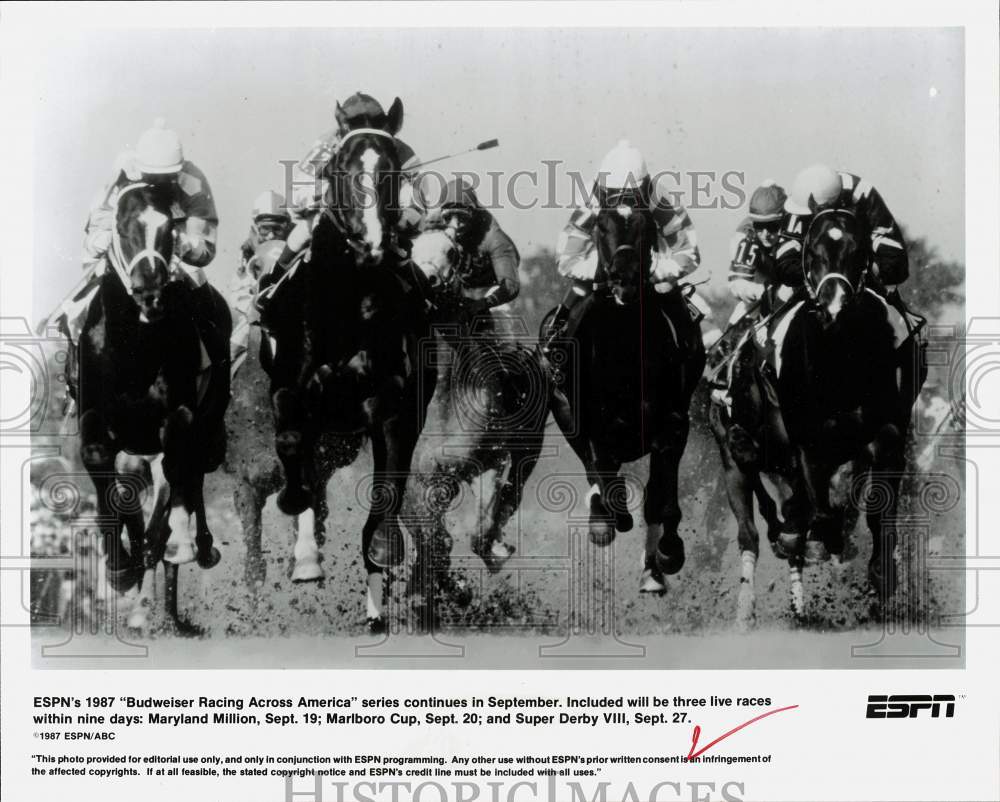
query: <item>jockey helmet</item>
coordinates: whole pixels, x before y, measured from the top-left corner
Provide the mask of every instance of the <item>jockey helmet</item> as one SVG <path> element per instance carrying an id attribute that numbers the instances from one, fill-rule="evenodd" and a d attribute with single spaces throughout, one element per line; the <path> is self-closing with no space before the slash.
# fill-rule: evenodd
<path id="1" fill-rule="evenodd" d="M 345 119 L 349 120 L 360 117 L 367 117 L 374 120 L 382 119 L 387 115 L 380 103 L 370 95 L 360 92 L 356 92 L 344 101 L 340 107 L 344 115 Z"/>
<path id="2" fill-rule="evenodd" d="M 267 190 L 259 195 L 254 202 L 252 213 L 253 220 L 256 222 L 263 218 L 279 218 L 288 219 L 290 216 L 286 206 L 284 197 L 273 190 Z"/>
<path id="3" fill-rule="evenodd" d="M 831 203 L 838 198 L 843 188 L 843 181 L 838 173 L 826 165 L 816 164 L 802 170 L 795 178 L 790 196 L 785 202 L 784 207 L 787 212 L 800 215 L 811 215 L 815 208 Z"/>
<path id="4" fill-rule="evenodd" d="M 599 168 L 598 187 L 602 189 L 638 189 L 643 181 L 649 177 L 648 169 L 642 154 L 638 149 L 632 146 L 628 140 L 623 139 L 610 151 L 604 157 Z"/>
<path id="5" fill-rule="evenodd" d="M 145 131 L 139 138 L 136 149 L 136 166 L 143 174 L 170 174 L 180 172 L 184 162 L 184 158 L 180 140 L 176 132 L 167 128 L 164 118 L 157 118 L 152 128 Z"/>
<path id="6" fill-rule="evenodd" d="M 441 198 L 440 205 L 442 209 L 452 212 L 465 212 L 471 214 L 481 208 L 474 188 L 471 183 L 462 178 L 456 178 L 449 181 L 444 188 Z"/>
<path id="7" fill-rule="evenodd" d="M 785 190 L 770 178 L 761 184 L 752 194 L 749 206 L 749 218 L 755 222 L 772 222 L 780 220 L 784 213 L 784 205 L 787 198 Z"/>

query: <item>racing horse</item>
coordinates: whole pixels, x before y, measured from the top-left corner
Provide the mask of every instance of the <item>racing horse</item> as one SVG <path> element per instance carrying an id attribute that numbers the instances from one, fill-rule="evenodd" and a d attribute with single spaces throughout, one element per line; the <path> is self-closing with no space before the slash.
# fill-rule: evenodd
<path id="1" fill-rule="evenodd" d="M 647 536 L 640 592 L 665 592 L 665 576 L 679 572 L 685 560 L 684 544 L 677 531 L 682 516 L 678 499 L 678 470 L 689 432 L 689 404 L 705 363 L 704 346 L 699 335 L 676 330 L 664 311 L 669 303 L 685 306 L 680 315 L 689 315 L 682 286 L 662 295 L 652 288 L 651 269 L 658 233 L 653 214 L 642 190 L 602 194 L 592 234 L 598 258 L 594 299 L 576 332 L 577 359 L 565 356 L 569 343 L 549 339 L 550 352 L 562 351 L 564 386 L 575 389 L 568 401 L 577 426 L 568 442 L 584 465 L 588 481 L 589 531 L 591 542 L 607 546 L 619 531 L 629 531 L 633 525 L 624 478 L 618 475 L 622 464 L 649 456 L 649 473 L 643 505 Z M 543 340 L 554 309 L 542 323 Z"/>
<path id="2" fill-rule="evenodd" d="M 737 605 L 737 623 L 740 629 L 747 630 L 755 619 L 755 575 L 760 539 L 754 516 L 754 499 L 766 523 L 768 540 L 775 557 L 788 560 L 790 601 L 793 614 L 800 618 L 804 613 L 803 564 L 802 550 L 808 525 L 808 511 L 796 453 L 790 444 L 778 404 L 775 373 L 770 356 L 773 352 L 773 336 L 780 336 L 787 314 L 795 305 L 795 297 L 781 301 L 768 289 L 765 301 L 769 310 L 758 323 L 745 318 L 732 326 L 743 330 L 733 351 L 715 369 L 717 373 L 728 369 L 731 403 L 712 398 L 708 414 L 709 424 L 720 452 L 728 501 L 737 523 L 737 538 L 741 556 L 741 582 Z"/>
<path id="3" fill-rule="evenodd" d="M 465 313 L 460 252 L 448 230 L 433 230 L 424 233 L 413 243 L 412 262 L 424 277 L 434 339 L 426 343 L 437 369 L 434 395 L 417 449 L 407 497 L 415 506 L 414 514 L 407 517 L 418 531 L 418 560 L 413 570 L 412 595 L 427 594 L 447 579 L 446 563 L 451 540 L 443 516 L 461 495 L 463 483 L 478 491 L 478 520 L 471 532 L 471 547 L 492 573 L 499 572 L 515 549 L 503 540 L 503 529 L 519 507 L 525 482 L 537 463 L 541 451 L 548 408 L 548 377 L 535 351 L 502 336 L 489 312 L 471 318 Z"/>
<path id="4" fill-rule="evenodd" d="M 878 279 L 872 274 L 865 223 L 849 210 L 827 208 L 816 211 L 804 236 L 802 265 L 806 298 L 793 309 L 780 351 L 777 392 L 791 444 L 796 449 L 808 502 L 808 533 L 803 553 L 807 564 L 818 564 L 843 551 L 845 512 L 864 505 L 873 546 L 867 570 L 870 585 L 882 602 L 891 597 L 897 586 L 895 517 L 904 465 L 904 446 L 915 396 L 909 382 L 919 389 L 927 370 L 918 366 L 916 374 L 899 360 L 886 300 L 866 284 Z M 850 464 L 855 476 L 849 494 L 838 491 L 841 467 Z"/>
<path id="5" fill-rule="evenodd" d="M 195 560 L 201 568 L 211 568 L 221 559 L 206 521 L 203 492 L 204 475 L 220 465 L 226 447 L 222 421 L 229 393 L 227 349 L 232 326 L 227 305 L 210 284 L 198 289 L 170 274 L 175 238 L 169 198 L 154 185 L 134 183 L 119 191 L 106 269 L 88 309 L 78 345 L 80 453 L 96 489 L 108 580 L 120 592 L 140 583 L 140 595 L 129 619 L 130 627 L 144 627 L 151 602 L 152 574 L 161 558 L 165 562 L 167 612 L 180 632 L 198 631 L 177 613 L 177 565 Z M 142 493 L 154 483 L 154 507 L 148 524 L 143 520 Z M 124 525 L 130 545 L 126 551 L 121 537 Z M 190 527 L 193 515 L 197 532 L 192 542 Z"/>
<path id="6" fill-rule="evenodd" d="M 324 172 L 328 182 L 323 211 L 315 226 L 309 256 L 298 262 L 284 298 L 267 311 L 278 344 L 270 370 L 270 389 L 275 429 L 274 444 L 284 478 L 276 503 L 284 514 L 311 518 L 313 525 L 299 526 L 295 553 L 299 580 L 322 578 L 314 521 L 325 516 L 325 485 L 335 466 L 352 462 L 360 439 L 368 438 L 373 460 L 369 515 L 362 529 L 362 550 L 368 578 L 368 625 L 373 632 L 384 629 L 381 606 L 382 573 L 404 561 L 405 544 L 398 516 L 413 451 L 429 398 L 420 394 L 421 388 L 433 389 L 433 381 L 418 382 L 417 342 L 429 332 L 414 274 L 397 232 L 400 215 L 400 163 L 394 136 L 402 123 L 402 104 L 397 97 L 384 119 L 353 118 L 348 121 L 338 103 L 335 115 L 346 132 Z"/>

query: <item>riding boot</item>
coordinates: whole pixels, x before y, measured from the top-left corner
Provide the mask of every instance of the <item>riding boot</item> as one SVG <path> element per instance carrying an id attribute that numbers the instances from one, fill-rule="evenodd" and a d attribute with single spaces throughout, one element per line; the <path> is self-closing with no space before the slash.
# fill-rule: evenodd
<path id="1" fill-rule="evenodd" d="M 563 374 L 561 367 L 565 362 L 567 355 L 557 345 L 558 340 L 566 341 L 572 339 L 583 317 L 593 302 L 593 292 L 590 283 L 577 280 L 573 280 L 552 318 L 540 334 L 542 356 L 554 383 L 558 385 L 562 383 Z"/>

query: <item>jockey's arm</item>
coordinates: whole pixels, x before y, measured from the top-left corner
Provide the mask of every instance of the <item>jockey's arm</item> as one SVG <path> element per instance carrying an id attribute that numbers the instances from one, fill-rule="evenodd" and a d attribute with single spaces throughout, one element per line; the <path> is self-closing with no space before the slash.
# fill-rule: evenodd
<path id="1" fill-rule="evenodd" d="M 738 300 L 747 305 L 758 301 L 763 293 L 763 285 L 755 280 L 759 274 L 762 247 L 751 229 L 750 231 L 738 231 L 730 241 L 730 264 L 728 276 L 728 286 L 731 294 Z"/>
<path id="2" fill-rule="evenodd" d="M 655 257 L 651 276 L 656 290 L 661 293 L 668 292 L 674 288 L 679 280 L 696 270 L 700 264 L 700 253 L 697 243 L 697 236 L 692 222 L 684 207 L 674 206 L 663 200 L 659 200 L 654 212 L 658 228 L 657 252 Z"/>
<path id="3" fill-rule="evenodd" d="M 520 285 L 518 274 L 518 267 L 520 263 L 519 254 L 513 242 L 498 226 L 488 231 L 485 243 L 488 250 L 496 277 L 497 285 L 486 294 L 483 299 L 489 309 L 509 302 L 515 299 L 519 293 Z"/>
<path id="4" fill-rule="evenodd" d="M 906 244 L 899 227 L 878 191 L 865 181 L 860 181 L 855 191 L 855 196 L 871 233 L 871 246 L 876 275 L 884 285 L 893 286 L 905 282 L 909 274 Z"/>
<path id="5" fill-rule="evenodd" d="M 114 214 L 113 199 L 117 194 L 116 190 L 123 180 L 123 172 L 119 169 L 115 179 L 103 189 L 93 201 L 85 228 L 84 245 L 84 261 L 88 263 L 103 258 L 109 249 L 111 244 L 114 226 Z"/>
<path id="6" fill-rule="evenodd" d="M 590 208 L 582 207 L 575 210 L 560 234 L 556 249 L 556 259 L 558 272 L 564 276 L 570 277 L 578 281 L 592 281 L 596 273 L 597 261 L 597 254 L 592 241 L 592 231 L 597 217 Z"/>
<path id="7" fill-rule="evenodd" d="M 802 266 L 802 230 L 804 223 L 800 215 L 788 214 L 779 233 L 774 254 L 774 271 L 773 282 L 795 288 L 802 286 L 804 282 Z"/>
<path id="8" fill-rule="evenodd" d="M 179 250 L 178 254 L 183 262 L 193 267 L 202 268 L 211 263 L 216 253 L 216 244 L 217 226 L 211 221 L 196 217 L 188 217 L 185 221 L 178 238 Z"/>

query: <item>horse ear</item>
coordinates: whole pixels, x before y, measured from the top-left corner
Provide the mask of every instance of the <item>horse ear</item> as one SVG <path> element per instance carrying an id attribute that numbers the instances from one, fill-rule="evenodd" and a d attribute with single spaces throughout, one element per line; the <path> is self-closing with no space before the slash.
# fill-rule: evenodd
<path id="1" fill-rule="evenodd" d="M 335 118 L 339 128 L 343 131 L 347 126 L 348 118 L 341 105 L 338 100 L 335 109 Z"/>
<path id="2" fill-rule="evenodd" d="M 395 136 L 402 126 L 403 122 L 403 105 L 399 97 L 396 97 L 393 102 L 387 114 L 385 131 Z"/>
<path id="3" fill-rule="evenodd" d="M 819 206 L 812 194 L 810 194 L 807 203 L 810 210 L 811 214 L 815 214 Z"/>

